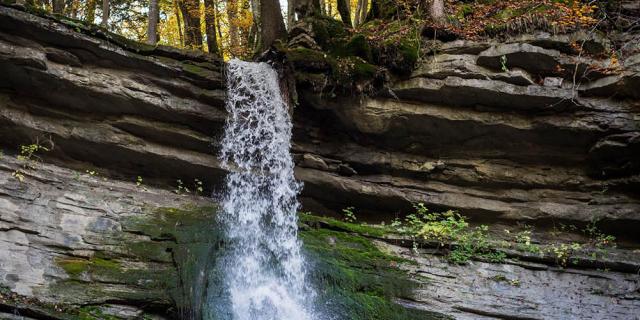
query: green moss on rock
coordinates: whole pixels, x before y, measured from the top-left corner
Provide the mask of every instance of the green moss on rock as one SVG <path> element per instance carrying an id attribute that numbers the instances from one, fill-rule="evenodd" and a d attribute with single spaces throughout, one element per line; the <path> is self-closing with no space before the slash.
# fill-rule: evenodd
<path id="1" fill-rule="evenodd" d="M 335 39 L 343 38 L 348 35 L 348 33 L 344 26 L 342 22 L 329 17 L 323 16 L 315 16 L 304 19 L 305 21 L 311 24 L 314 35 L 314 38 L 316 41 L 324 50 L 329 51 Z"/>
<path id="2" fill-rule="evenodd" d="M 286 51 L 287 59 L 292 62 L 297 71 L 304 72 L 324 72 L 332 69 L 332 67 L 335 63 L 335 60 L 326 53 L 316 50 L 301 47 L 299 48 L 293 48 Z"/>
<path id="3" fill-rule="evenodd" d="M 206 269 L 218 242 L 218 230 L 215 222 L 216 206 L 188 206 L 180 208 L 145 208 L 145 213 L 129 217 L 122 222 L 122 239 L 117 240 L 117 245 L 109 250 L 96 252 L 93 257 L 86 259 L 72 257 L 58 259 L 54 261 L 69 275 L 68 279 L 60 280 L 51 287 L 52 292 L 71 305 L 93 301 L 96 305 L 110 299 L 143 305 L 155 311 L 162 310 L 167 314 L 180 310 L 190 310 L 193 306 L 195 287 L 206 285 L 196 278 Z M 83 314 L 89 319 L 100 318 L 93 312 Z M 128 236 L 133 234 L 135 240 Z"/>
<path id="4" fill-rule="evenodd" d="M 408 309 L 394 302 L 395 298 L 408 298 L 416 284 L 409 279 L 406 273 L 398 268 L 399 263 L 408 263 L 404 259 L 384 253 L 368 239 L 360 235 L 320 228 L 308 228 L 300 232 L 307 254 L 311 261 L 313 271 L 309 276 L 318 289 L 319 300 L 318 305 L 324 308 L 323 312 L 332 317 L 343 319 L 391 320 L 398 319 L 442 319 L 447 318 L 437 314 L 418 310 Z"/>
<path id="5" fill-rule="evenodd" d="M 356 34 L 345 43 L 340 43 L 333 46 L 330 51 L 333 55 L 341 57 L 345 57 L 354 56 L 359 57 L 363 59 L 368 62 L 372 62 L 373 60 L 372 50 L 366 38 L 363 34 Z"/>

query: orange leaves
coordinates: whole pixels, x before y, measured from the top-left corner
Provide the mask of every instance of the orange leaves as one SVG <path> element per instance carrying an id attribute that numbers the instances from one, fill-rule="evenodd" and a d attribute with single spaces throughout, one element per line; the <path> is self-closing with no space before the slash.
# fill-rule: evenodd
<path id="1" fill-rule="evenodd" d="M 556 10 L 561 13 L 558 20 L 551 23 L 554 25 L 571 29 L 581 27 L 588 27 L 593 25 L 598 22 L 594 17 L 597 6 L 593 5 L 585 4 L 579 1 L 574 1 L 570 4 L 558 3 L 553 3 Z"/>
<path id="2" fill-rule="evenodd" d="M 530 32 L 534 30 L 544 30 L 554 32 L 567 32 L 577 29 L 591 27 L 597 23 L 597 7 L 586 1 L 576 0 L 569 0 L 561 2 L 554 0 L 505 0 L 489 2 L 485 1 L 465 1 L 449 0 L 447 4 L 449 23 L 445 28 L 465 38 L 476 38 L 481 36 Z"/>

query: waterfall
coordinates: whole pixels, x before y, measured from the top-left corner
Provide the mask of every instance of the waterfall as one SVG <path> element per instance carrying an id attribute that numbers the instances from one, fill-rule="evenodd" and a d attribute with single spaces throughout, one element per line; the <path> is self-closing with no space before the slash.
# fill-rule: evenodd
<path id="1" fill-rule="evenodd" d="M 297 233 L 297 210 L 300 206 L 296 197 L 302 185 L 295 181 L 293 172 L 294 166 L 290 152 L 292 123 L 280 91 L 277 72 L 267 64 L 233 60 L 228 63 L 227 77 L 228 93 L 226 106 L 229 113 L 222 142 L 221 160 L 230 172 L 226 178 L 226 189 L 222 199 L 222 211 L 219 215 L 219 221 L 225 233 L 224 251 L 217 264 L 224 284 L 222 290 L 227 306 L 225 311 L 228 317 L 238 320 L 252 320 L 256 319 L 275 320 L 295 319 L 299 320 L 312 319 L 313 292 L 305 283 L 305 266 Z"/>

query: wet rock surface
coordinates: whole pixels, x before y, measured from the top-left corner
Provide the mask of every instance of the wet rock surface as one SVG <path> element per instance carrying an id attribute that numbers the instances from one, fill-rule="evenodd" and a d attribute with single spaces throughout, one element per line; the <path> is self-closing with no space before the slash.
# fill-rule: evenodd
<path id="1" fill-rule="evenodd" d="M 108 179 L 96 173 L 84 173 L 42 163 L 34 163 L 26 170 L 22 161 L 10 156 L 4 156 L 0 162 L 0 285 L 12 295 L 3 291 L 0 298 L 0 318 L 4 316 L 3 312 L 26 315 L 39 319 L 67 319 L 66 315 L 93 314 L 92 306 L 101 310 L 99 314 L 118 316 L 128 319 L 150 316 L 170 318 L 192 309 L 199 284 L 196 278 L 210 260 L 209 251 L 217 243 L 214 223 L 215 207 L 211 200 L 192 196 L 178 195 L 170 191 Z M 22 181 L 15 176 L 16 171 L 22 174 Z"/>
<path id="2" fill-rule="evenodd" d="M 426 284 L 415 292 L 415 296 L 402 302 L 408 306 L 429 310 L 444 310 L 458 319 L 634 319 L 636 311 L 640 308 L 640 280 L 636 275 L 616 272 L 600 272 L 571 269 L 554 268 L 543 265 L 522 263 L 514 264 L 507 263 L 499 265 L 475 261 L 465 266 L 452 265 L 441 258 L 423 253 L 417 255 L 410 250 L 382 243 L 381 246 L 418 263 L 414 266 L 405 266 L 413 276 Z"/>

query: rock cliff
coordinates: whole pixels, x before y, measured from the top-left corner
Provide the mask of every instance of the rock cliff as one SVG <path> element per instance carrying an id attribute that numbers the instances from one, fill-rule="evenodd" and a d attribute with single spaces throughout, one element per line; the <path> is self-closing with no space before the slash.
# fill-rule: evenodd
<path id="1" fill-rule="evenodd" d="M 345 290 L 380 291 L 408 310 L 434 311 L 464 319 L 490 318 L 543 319 L 558 317 L 627 319 L 640 307 L 640 281 L 637 276 L 640 217 L 640 58 L 636 54 L 615 65 L 601 55 L 609 45 L 607 40 L 587 34 L 560 35 L 534 34 L 504 40 L 432 42 L 412 74 L 392 79 L 384 89 L 373 95 L 334 96 L 319 88 L 298 83 L 299 105 L 293 110 L 296 174 L 305 185 L 302 197 L 305 210 L 330 215 L 352 205 L 363 221 L 381 222 L 409 213 L 413 203 L 421 202 L 432 209 L 454 209 L 499 233 L 505 226 L 534 225 L 542 231 L 536 241 L 545 244 L 559 224 L 583 226 L 597 218 L 606 231 L 620 238 L 620 246 L 606 262 L 610 272 L 598 271 L 602 263 L 578 263 L 575 269 L 552 266 L 548 259 L 514 258 L 503 264 L 480 262 L 452 267 L 429 249 L 417 254 L 406 241 L 355 233 L 324 222 L 303 224 L 303 238 L 310 251 L 323 253 L 328 247 L 340 262 L 353 254 L 338 251 L 356 247 L 376 251 L 375 268 L 354 260 L 337 264 L 366 271 L 371 276 L 400 269 L 417 287 L 412 291 L 373 287 L 361 280 Z M 223 63 L 214 56 L 132 43 L 100 29 L 70 21 L 32 15 L 12 7 L 0 6 L 0 211 L 0 318 L 12 319 L 12 312 L 36 319 L 71 319 L 75 317 L 120 318 L 199 316 L 204 279 L 198 276 L 219 244 L 214 229 L 215 203 L 199 194 L 217 190 L 225 172 L 217 161 L 217 142 L 225 121 Z M 310 78 L 324 76 L 317 68 L 295 65 Z M 24 152 L 18 148 L 31 145 L 43 147 L 35 152 Z M 568 230 L 564 239 L 578 239 L 585 236 Z"/>

